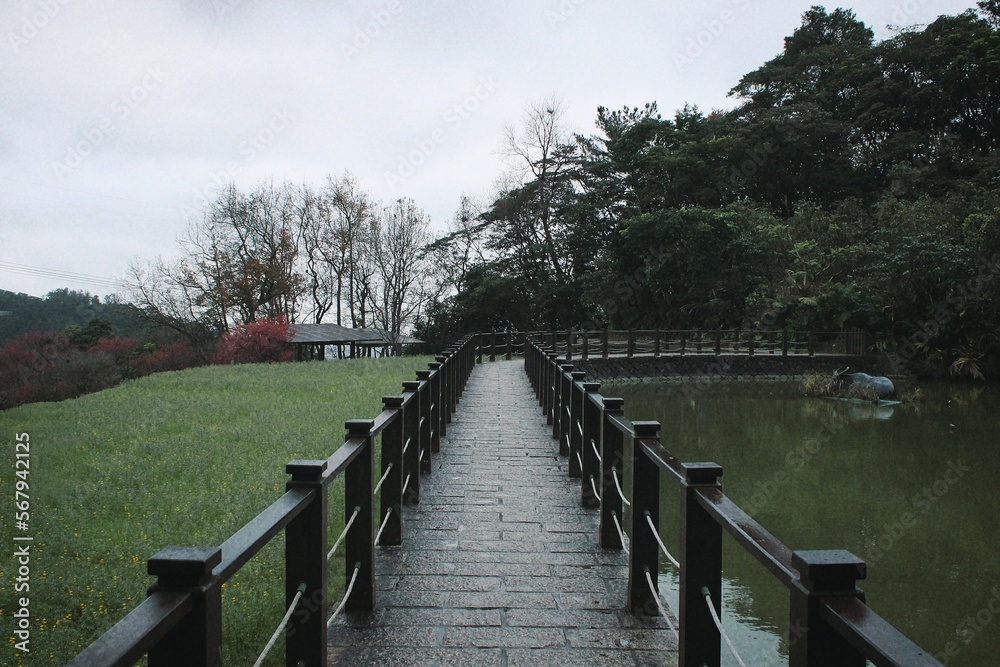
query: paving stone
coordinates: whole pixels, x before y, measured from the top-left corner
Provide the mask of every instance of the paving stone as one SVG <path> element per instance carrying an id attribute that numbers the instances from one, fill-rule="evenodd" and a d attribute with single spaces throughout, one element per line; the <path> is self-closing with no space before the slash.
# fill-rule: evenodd
<path id="1" fill-rule="evenodd" d="M 567 629 L 566 634 L 571 646 L 583 648 L 623 648 L 633 650 L 646 650 L 659 647 L 675 646 L 673 633 L 669 630 L 635 629 L 613 628 L 615 629 Z"/>
<path id="2" fill-rule="evenodd" d="M 504 612 L 504 619 L 507 625 L 512 626 L 572 628 L 587 629 L 614 628 L 621 628 L 621 620 L 618 613 L 614 611 L 549 610 L 517 609 L 511 609 Z"/>
<path id="3" fill-rule="evenodd" d="M 598 665 L 605 667 L 636 667 L 630 652 L 615 650 L 591 650 L 568 648 L 556 648 L 554 649 L 516 649 L 507 651 L 507 667 L 551 667 L 557 665 L 561 667 L 592 667 Z"/>
<path id="4" fill-rule="evenodd" d="M 396 589 L 401 590 L 456 591 L 471 592 L 481 592 L 500 591 L 501 579 L 495 576 L 451 576 L 403 575 L 396 578 L 399 583 Z"/>
<path id="5" fill-rule="evenodd" d="M 529 628 L 519 627 L 479 628 L 458 627 L 445 629 L 443 644 L 447 647 L 505 648 L 539 648 L 565 646 L 566 642 L 565 631 L 560 628 Z"/>
<path id="6" fill-rule="evenodd" d="M 546 665 L 676 665 L 676 644 L 663 618 L 636 618 L 624 609 L 627 586 L 627 556 L 623 550 L 602 550 L 597 543 L 599 511 L 580 506 L 581 481 L 567 477 L 568 467 L 528 383 L 521 361 L 482 364 L 476 367 L 437 454 L 432 457 L 432 473 L 421 477 L 421 503 L 403 508 L 403 546 L 378 549 L 376 558 L 377 604 L 375 611 L 343 613 L 329 629 L 330 665 Z"/>
<path id="7" fill-rule="evenodd" d="M 551 593 L 543 592 L 509 592 L 477 593 L 456 592 L 450 595 L 450 605 L 455 608 L 518 608 L 555 609 L 557 606 L 555 597 Z"/>
<path id="8" fill-rule="evenodd" d="M 482 627 L 493 626 L 499 627 L 503 620 L 503 611 L 496 609 L 443 609 L 421 608 L 392 608 L 384 610 L 378 621 L 387 625 L 401 625 L 447 627 L 474 626 Z"/>
<path id="9" fill-rule="evenodd" d="M 466 667 L 495 667 L 503 664 L 503 651 L 498 649 L 489 650 L 477 649 L 377 648 L 355 650 L 331 648 L 329 663 L 331 667 L 357 667 L 363 665 L 378 665 L 382 667 L 452 667 L 459 665 Z"/>

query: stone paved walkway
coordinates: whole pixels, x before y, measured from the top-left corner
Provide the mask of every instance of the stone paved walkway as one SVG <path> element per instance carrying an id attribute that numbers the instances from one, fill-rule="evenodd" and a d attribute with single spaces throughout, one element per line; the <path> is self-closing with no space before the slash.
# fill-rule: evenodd
<path id="1" fill-rule="evenodd" d="M 523 361 L 504 361 L 477 365 L 434 461 L 432 474 L 421 478 L 421 505 L 405 509 L 403 547 L 381 548 L 377 554 L 377 609 L 372 613 L 340 616 L 329 632 L 330 665 L 507 665 L 677 665 L 676 645 L 672 633 L 661 620 L 639 620 L 624 611 L 627 574 L 624 552 L 602 550 L 597 544 L 597 511 L 580 508 L 578 480 L 568 479 L 566 458 L 561 458 L 523 370 Z"/>

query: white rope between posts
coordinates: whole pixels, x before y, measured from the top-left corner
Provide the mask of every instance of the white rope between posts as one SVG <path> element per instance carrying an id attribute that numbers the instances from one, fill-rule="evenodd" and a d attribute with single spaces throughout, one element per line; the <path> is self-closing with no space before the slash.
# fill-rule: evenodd
<path id="1" fill-rule="evenodd" d="M 327 627 L 330 627 L 337 616 L 341 612 L 345 605 L 351 594 L 360 569 L 360 563 L 356 564 L 356 565 L 348 587 L 340 604 L 327 621 Z"/>
<path id="2" fill-rule="evenodd" d="M 281 622 L 267 644 L 255 663 L 253 667 L 259 667 L 264 661 L 273 647 L 281 633 L 285 628 L 293 612 L 306 589 L 306 583 L 301 583 L 292 601 Z"/>
<path id="3" fill-rule="evenodd" d="M 394 463 L 389 463 L 385 472 L 375 487 L 373 491 L 373 496 L 378 494 L 383 484 L 392 470 Z"/>
<path id="4" fill-rule="evenodd" d="M 622 549 L 628 554 L 630 550 L 626 545 L 625 534 L 621 526 L 616 512 L 612 512 L 612 518 L 615 524 L 617 532 L 618 532 L 622 546 Z"/>
<path id="5" fill-rule="evenodd" d="M 411 474 L 408 474 L 404 483 L 403 488 L 401 494 L 401 496 L 405 496 L 407 490 L 412 476 Z"/>
<path id="6" fill-rule="evenodd" d="M 711 594 L 707 587 L 702 587 L 702 593 L 705 599 L 711 615 L 715 624 L 719 630 L 720 634 L 725 641 L 730 651 L 740 667 L 746 667 L 745 663 L 737 652 L 732 642 L 723 628 L 719 617 L 715 610 L 712 600 Z"/>
<path id="7" fill-rule="evenodd" d="M 581 471 L 582 471 L 584 467 L 583 462 L 581 456 L 579 452 L 576 452 L 576 457 Z"/>
<path id="8" fill-rule="evenodd" d="M 673 565 L 676 569 L 680 570 L 680 564 L 672 555 L 668 550 L 659 535 L 652 521 L 649 513 L 647 511 L 646 516 L 647 522 L 656 540 L 665 556 Z"/>
<path id="9" fill-rule="evenodd" d="M 380 538 L 384 530 L 393 511 L 393 510 L 390 506 L 387 511 L 382 523 L 376 535 L 374 543 L 377 547 L 379 544 Z"/>
<path id="10" fill-rule="evenodd" d="M 594 479 L 593 474 L 590 477 L 590 482 L 595 498 L 600 502 L 602 501 L 601 497 L 597 490 Z"/>
<path id="11" fill-rule="evenodd" d="M 351 517 L 340 535 L 327 555 L 327 560 L 333 557 L 338 548 L 345 538 L 350 528 L 360 512 L 360 508 L 356 507 Z"/>
<path id="12" fill-rule="evenodd" d="M 618 475 L 616 467 L 612 466 L 612 476 L 616 487 L 623 503 L 627 506 L 631 506 L 631 502 L 626 498 L 618 479 Z"/>
<path id="13" fill-rule="evenodd" d="M 412 437 L 407 439 L 402 449 L 402 453 L 404 456 L 406 452 L 412 441 Z"/>
<path id="14" fill-rule="evenodd" d="M 599 462 L 603 463 L 603 459 L 598 450 L 596 445 L 596 441 L 593 439 L 591 439 L 590 442 L 595 455 Z"/>
<path id="15" fill-rule="evenodd" d="M 651 574 L 648 568 L 646 568 L 645 573 L 646 579 L 649 587 L 660 613 L 666 620 L 670 629 L 679 641 L 679 634 L 670 617 L 665 607 L 661 601 L 659 593 L 654 586 L 652 581 Z"/>

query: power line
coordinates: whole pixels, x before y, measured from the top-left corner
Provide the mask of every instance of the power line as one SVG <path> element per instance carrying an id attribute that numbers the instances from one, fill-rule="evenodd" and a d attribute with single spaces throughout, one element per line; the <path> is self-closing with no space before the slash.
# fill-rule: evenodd
<path id="1" fill-rule="evenodd" d="M 44 268 L 0 261 L 0 271 L 4 271 L 39 277 L 53 278 L 102 286 L 102 287 L 123 288 L 127 287 L 126 283 L 120 280 L 75 272 Z"/>

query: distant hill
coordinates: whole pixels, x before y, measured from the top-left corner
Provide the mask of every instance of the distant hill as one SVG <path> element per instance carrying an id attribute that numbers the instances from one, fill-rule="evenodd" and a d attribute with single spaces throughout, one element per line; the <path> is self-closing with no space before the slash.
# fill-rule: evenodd
<path id="1" fill-rule="evenodd" d="M 97 318 L 109 322 L 115 335 L 121 337 L 141 337 L 146 331 L 146 325 L 137 308 L 130 304 L 111 301 L 102 301 L 97 295 L 66 289 L 52 291 L 42 298 L 0 289 L 0 312 L 6 313 L 0 317 L 0 345 L 29 332 L 58 332 L 73 327 L 85 327 L 92 319 Z"/>

